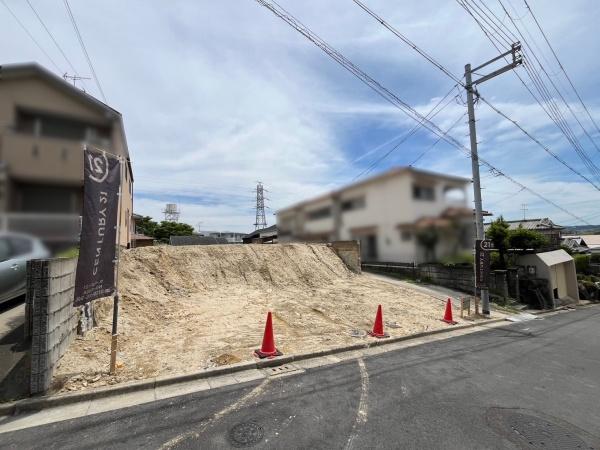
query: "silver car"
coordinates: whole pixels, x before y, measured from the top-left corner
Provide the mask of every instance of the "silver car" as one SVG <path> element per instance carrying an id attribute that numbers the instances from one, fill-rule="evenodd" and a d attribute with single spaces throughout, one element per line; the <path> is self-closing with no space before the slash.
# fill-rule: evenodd
<path id="1" fill-rule="evenodd" d="M 7 232 L 0 232 L 0 304 L 24 294 L 26 290 L 26 264 L 28 260 L 48 258 L 50 255 L 49 251 L 39 239 L 29 235 L 19 233 Z"/>

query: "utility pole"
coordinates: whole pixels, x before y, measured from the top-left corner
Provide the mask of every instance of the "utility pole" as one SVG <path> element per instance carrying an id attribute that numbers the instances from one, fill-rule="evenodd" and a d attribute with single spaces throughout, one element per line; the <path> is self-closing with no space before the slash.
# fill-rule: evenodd
<path id="1" fill-rule="evenodd" d="M 526 211 L 528 210 L 527 208 L 527 204 L 523 203 L 521 208 L 523 212 L 523 220 L 526 220 Z"/>
<path id="2" fill-rule="evenodd" d="M 485 239 L 483 217 L 480 178 L 474 105 L 474 96 L 477 95 L 476 86 L 505 72 L 513 69 L 522 63 L 522 58 L 520 54 L 521 44 L 519 42 L 512 44 L 510 50 L 488 61 L 473 69 L 469 63 L 465 67 L 465 88 L 467 92 L 467 100 L 469 123 L 473 185 L 474 193 L 476 232 L 476 240 L 481 240 Z M 509 55 L 512 55 L 512 62 L 507 65 L 488 74 L 474 81 L 472 79 L 473 73 Z M 490 315 L 489 296 L 488 290 L 487 286 L 481 286 L 481 291 L 482 315 Z M 477 267 L 477 261 L 475 261 L 475 267 Z"/>
<path id="3" fill-rule="evenodd" d="M 265 212 L 265 207 L 264 203 L 265 199 L 264 194 L 265 189 L 264 188 L 262 182 L 258 181 L 256 188 L 256 217 L 254 225 L 255 225 L 255 230 L 262 229 L 267 227 Z"/>

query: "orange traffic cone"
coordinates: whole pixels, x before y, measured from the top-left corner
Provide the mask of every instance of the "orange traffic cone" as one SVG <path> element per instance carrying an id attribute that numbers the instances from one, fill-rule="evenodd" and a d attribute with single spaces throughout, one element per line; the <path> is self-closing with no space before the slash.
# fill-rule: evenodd
<path id="1" fill-rule="evenodd" d="M 261 359 L 269 357 L 270 358 L 282 355 L 282 353 L 276 349 L 275 345 L 273 329 L 272 322 L 272 315 L 269 310 L 267 317 L 263 339 L 262 344 L 260 349 L 255 350 L 254 354 Z"/>
<path id="2" fill-rule="evenodd" d="M 382 308 L 379 304 L 378 307 L 375 322 L 372 331 L 368 332 L 370 336 L 378 338 L 385 338 L 389 337 L 389 334 L 384 332 L 383 325 Z"/>
<path id="3" fill-rule="evenodd" d="M 444 317 L 442 320 L 447 323 L 453 325 L 458 323 L 454 321 L 453 320 L 452 309 L 452 305 L 451 300 L 449 297 L 447 300 Z"/>

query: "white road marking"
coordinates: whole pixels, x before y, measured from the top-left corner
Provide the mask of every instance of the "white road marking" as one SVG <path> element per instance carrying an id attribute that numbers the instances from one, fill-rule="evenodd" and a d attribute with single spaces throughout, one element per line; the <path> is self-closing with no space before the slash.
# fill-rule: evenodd
<path id="1" fill-rule="evenodd" d="M 358 435 L 359 430 L 362 425 L 368 421 L 368 401 L 369 377 L 365 363 L 361 357 L 358 362 L 361 378 L 361 394 L 358 408 L 354 424 L 353 425 L 352 430 L 345 447 L 346 450 L 353 448 L 354 441 Z"/>
<path id="2" fill-rule="evenodd" d="M 262 393 L 269 382 L 269 378 L 266 378 L 257 386 L 245 395 L 232 404 L 218 412 L 208 420 L 200 424 L 197 430 L 187 432 L 179 435 L 163 444 L 159 449 L 163 450 L 171 449 L 185 440 L 192 438 L 198 438 L 202 432 L 204 432 L 207 428 L 226 415 L 243 407 Z"/>

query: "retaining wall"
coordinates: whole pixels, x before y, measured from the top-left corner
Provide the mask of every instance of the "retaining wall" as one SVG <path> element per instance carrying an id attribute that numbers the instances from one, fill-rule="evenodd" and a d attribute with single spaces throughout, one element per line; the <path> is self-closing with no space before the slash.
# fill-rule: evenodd
<path id="1" fill-rule="evenodd" d="M 79 321 L 79 308 L 72 306 L 74 294 L 75 273 L 77 258 L 66 259 L 62 258 L 49 260 L 33 260 L 28 265 L 27 290 L 27 309 L 26 320 L 30 323 L 25 327 L 30 332 L 32 340 L 31 353 L 31 369 L 30 394 L 42 393 L 48 390 L 51 382 L 54 368 L 59 359 L 65 352 L 76 335 Z"/>
<path id="2" fill-rule="evenodd" d="M 335 241 L 329 244 L 328 244 L 346 265 L 350 270 L 356 273 L 361 273 L 360 241 L 352 240 L 347 241 Z"/>

